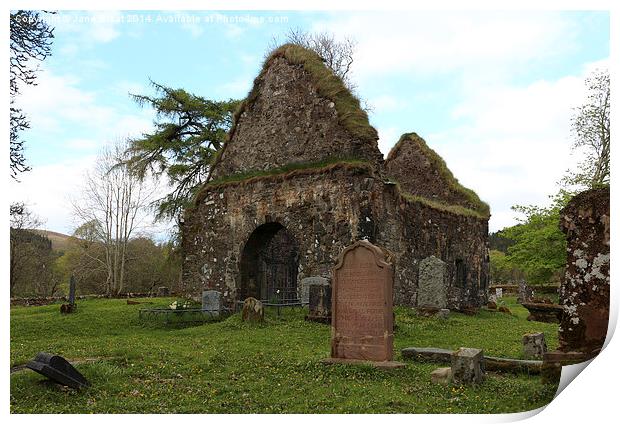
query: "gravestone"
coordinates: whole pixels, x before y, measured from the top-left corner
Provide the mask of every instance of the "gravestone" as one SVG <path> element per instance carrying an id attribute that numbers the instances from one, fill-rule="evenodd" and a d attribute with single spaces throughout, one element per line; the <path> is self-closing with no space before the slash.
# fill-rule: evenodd
<path id="1" fill-rule="evenodd" d="M 62 304 L 60 308 L 61 313 L 65 314 L 74 312 L 76 308 L 75 301 L 75 288 L 76 284 L 75 279 L 73 275 L 71 275 L 69 285 L 69 295 L 68 304 Z"/>
<path id="2" fill-rule="evenodd" d="M 41 352 L 36 355 L 35 359 L 30 362 L 25 366 L 51 379 L 60 384 L 77 389 L 87 386 L 89 386 L 89 383 L 83 375 L 78 371 L 67 361 L 63 357 L 42 352 Z"/>
<path id="3" fill-rule="evenodd" d="M 452 382 L 457 385 L 478 384 L 482 382 L 484 378 L 484 374 L 482 369 L 483 353 L 482 349 L 468 348 L 464 348 L 462 347 L 452 353 L 451 358 Z"/>
<path id="4" fill-rule="evenodd" d="M 264 307 L 262 303 L 258 300 L 252 297 L 248 297 L 244 302 L 242 312 L 242 321 L 253 322 L 264 322 Z"/>
<path id="5" fill-rule="evenodd" d="M 519 304 L 527 303 L 531 302 L 533 297 L 534 293 L 531 287 L 524 281 L 520 281 L 518 287 L 518 298 L 517 300 Z"/>
<path id="6" fill-rule="evenodd" d="M 303 305 L 309 304 L 310 300 L 310 287 L 314 285 L 330 285 L 329 279 L 322 277 L 314 276 L 316 277 L 306 277 L 301 280 L 301 295 L 300 300 Z"/>
<path id="7" fill-rule="evenodd" d="M 168 287 L 162 286 L 163 287 L 159 287 L 157 293 L 157 297 L 164 297 L 169 296 L 170 292 Z"/>
<path id="8" fill-rule="evenodd" d="M 342 251 L 333 270 L 332 299 L 332 319 L 331 362 L 380 361 L 392 361 L 393 355 L 393 270 L 391 264 L 387 263 L 383 251 L 366 240 L 360 240 Z M 402 366 L 400 364 L 389 362 L 395 366 Z"/>
<path id="9" fill-rule="evenodd" d="M 545 333 L 539 332 L 537 333 L 532 333 L 524 334 L 522 338 L 523 346 L 523 354 L 525 359 L 542 359 L 544 354 L 547 350 L 547 347 L 544 336 Z"/>
<path id="10" fill-rule="evenodd" d="M 503 289 L 501 288 L 496 288 L 496 298 L 499 299 L 503 297 Z"/>
<path id="11" fill-rule="evenodd" d="M 434 256 L 429 256 L 421 261 L 419 267 L 417 303 L 418 307 L 443 309 L 446 308 L 447 302 L 446 286 L 447 266 L 442 260 Z"/>
<path id="12" fill-rule="evenodd" d="M 306 320 L 327 323 L 331 322 L 331 288 L 329 285 L 319 284 L 313 284 L 309 286 L 309 313 Z"/>
<path id="13" fill-rule="evenodd" d="M 214 290 L 206 290 L 202 292 L 202 310 L 209 312 L 211 316 L 217 317 L 221 314 L 222 308 L 222 296 L 220 291 Z"/>

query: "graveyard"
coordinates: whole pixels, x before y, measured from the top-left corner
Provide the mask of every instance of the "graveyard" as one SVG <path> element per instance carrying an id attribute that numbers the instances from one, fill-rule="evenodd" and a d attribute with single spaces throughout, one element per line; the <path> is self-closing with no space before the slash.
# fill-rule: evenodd
<path id="1" fill-rule="evenodd" d="M 516 302 L 516 298 L 506 296 L 498 303 L 509 308 L 511 314 L 481 310 L 475 317 L 451 312 L 447 319 L 419 316 L 408 307 L 395 307 L 394 360 L 406 363 L 404 368 L 384 370 L 364 365 L 326 365 L 321 361 L 330 356 L 330 325 L 303 320 L 308 308 L 283 308 L 280 317 L 274 308 L 267 308 L 263 324 L 242 322 L 240 312 L 218 322 L 199 325 L 173 326 L 138 319 L 138 312 L 142 307 L 168 306 L 175 298 L 134 299 L 154 303 L 128 305 L 125 299 L 77 300 L 77 311 L 61 316 L 58 303 L 45 306 L 11 308 L 11 412 L 16 413 L 162 413 L 166 412 L 229 413 L 490 413 L 526 411 L 543 406 L 552 400 L 558 384 L 543 384 L 539 375 L 487 372 L 484 383 L 478 386 L 437 384 L 431 382 L 430 373 L 442 365 L 402 359 L 401 349 L 413 346 L 452 349 L 463 347 L 483 348 L 485 355 L 513 358 L 523 358 L 522 335 L 531 332 L 544 332 L 549 351 L 558 347 L 558 324 L 527 321 L 528 311 Z M 33 359 L 39 351 L 48 351 L 66 357 L 92 385 L 79 391 L 53 383 L 37 373 L 18 367 Z"/>

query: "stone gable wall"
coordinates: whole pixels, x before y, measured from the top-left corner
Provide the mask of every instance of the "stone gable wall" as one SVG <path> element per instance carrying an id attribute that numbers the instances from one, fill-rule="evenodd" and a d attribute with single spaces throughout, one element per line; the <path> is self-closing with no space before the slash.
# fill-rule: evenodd
<path id="1" fill-rule="evenodd" d="M 313 163 L 332 158 L 354 158 L 367 160 L 379 167 L 383 159 L 375 141 L 374 143 L 354 137 L 339 123 L 337 111 L 333 102 L 318 95 L 307 72 L 303 69 L 303 65 L 291 65 L 285 58 L 280 57 L 273 60 L 262 75 L 257 78 L 258 94 L 247 110 L 239 117 L 234 133 L 213 173 L 214 178 L 232 174 L 267 170 L 295 163 Z"/>

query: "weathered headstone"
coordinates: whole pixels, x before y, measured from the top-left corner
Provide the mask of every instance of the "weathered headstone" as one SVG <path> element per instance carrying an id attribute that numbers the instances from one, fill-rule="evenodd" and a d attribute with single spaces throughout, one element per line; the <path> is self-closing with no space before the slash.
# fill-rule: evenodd
<path id="1" fill-rule="evenodd" d="M 519 282 L 518 289 L 518 303 L 522 303 L 520 304 L 531 302 L 534 294 L 532 288 L 523 280 Z"/>
<path id="2" fill-rule="evenodd" d="M 316 277 L 307 277 L 302 279 L 300 283 L 301 287 L 301 303 L 305 305 L 309 304 L 310 298 L 309 299 L 310 286 L 315 285 L 329 285 L 330 283 L 329 279 L 327 278 L 315 276 Z"/>
<path id="3" fill-rule="evenodd" d="M 331 288 L 329 285 L 319 284 L 313 284 L 309 286 L 309 313 L 307 317 L 308 320 L 313 321 L 328 323 L 331 321 L 331 309 L 332 305 L 331 294 Z"/>
<path id="4" fill-rule="evenodd" d="M 63 357 L 42 352 L 41 352 L 36 355 L 35 359 L 29 362 L 26 366 L 31 369 L 53 380 L 58 383 L 77 389 L 90 385 L 89 383 L 83 375 L 78 371 L 67 361 Z"/>
<path id="5" fill-rule="evenodd" d="M 164 297 L 169 296 L 170 292 L 168 287 L 163 286 L 158 288 L 157 295 L 159 297 Z"/>
<path id="6" fill-rule="evenodd" d="M 417 303 L 418 307 L 427 307 L 442 309 L 446 308 L 447 302 L 446 286 L 447 266 L 442 260 L 434 256 L 430 256 L 420 261 L 419 268 L 418 286 Z"/>
<path id="7" fill-rule="evenodd" d="M 221 313 L 222 309 L 222 295 L 220 291 L 214 290 L 206 290 L 202 292 L 202 310 L 207 312 L 211 315 L 218 318 Z"/>
<path id="8" fill-rule="evenodd" d="M 496 288 L 496 298 L 498 299 L 503 297 L 503 289 L 501 288 Z"/>
<path id="9" fill-rule="evenodd" d="M 332 325 L 331 358 L 337 360 L 391 361 L 393 357 L 393 270 L 391 264 L 387 263 L 383 251 L 366 240 L 360 240 L 342 251 L 333 270 L 332 301 Z"/>
<path id="10" fill-rule="evenodd" d="M 523 354 L 525 359 L 542 359 L 544 354 L 547 350 L 547 347 L 544 336 L 545 333 L 539 332 L 537 333 L 532 333 L 524 334 L 522 338 L 523 346 Z"/>
<path id="11" fill-rule="evenodd" d="M 248 297 L 244 302 L 242 312 L 242 320 L 249 322 L 264 322 L 264 307 L 262 303 L 258 300 L 252 297 Z"/>
<path id="12" fill-rule="evenodd" d="M 68 304 L 61 304 L 60 310 L 62 314 L 72 313 L 76 310 L 75 297 L 75 287 L 76 283 L 73 275 L 71 275 L 69 285 L 69 293 Z"/>
<path id="13" fill-rule="evenodd" d="M 451 357 L 452 383 L 459 385 L 478 384 L 482 382 L 484 378 L 484 374 L 482 369 L 483 353 L 482 349 L 468 348 L 464 348 L 462 347 L 452 353 Z"/>

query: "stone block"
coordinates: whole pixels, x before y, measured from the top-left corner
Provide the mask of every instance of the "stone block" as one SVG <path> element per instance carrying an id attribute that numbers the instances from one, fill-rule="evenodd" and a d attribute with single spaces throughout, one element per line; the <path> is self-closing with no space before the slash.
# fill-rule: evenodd
<path id="1" fill-rule="evenodd" d="M 300 286 L 301 291 L 300 295 L 300 299 L 301 303 L 305 305 L 310 303 L 310 286 L 317 285 L 330 285 L 330 280 L 327 278 L 316 276 L 312 277 L 308 277 L 301 279 Z"/>
<path id="2" fill-rule="evenodd" d="M 544 336 L 545 333 L 539 332 L 537 333 L 532 333 L 524 334 L 522 338 L 523 346 L 523 354 L 525 359 L 542 359 L 543 355 L 547 351 L 547 347 Z"/>
<path id="3" fill-rule="evenodd" d="M 480 349 L 462 347 L 452 353 L 451 358 L 452 380 L 456 385 L 465 385 L 478 384 L 482 383 L 484 379 L 483 364 L 483 351 Z"/>
<path id="4" fill-rule="evenodd" d="M 450 367 L 442 367 L 444 368 L 439 368 L 431 372 L 431 382 L 433 383 L 446 385 L 450 383 L 452 375 L 452 371 Z"/>

